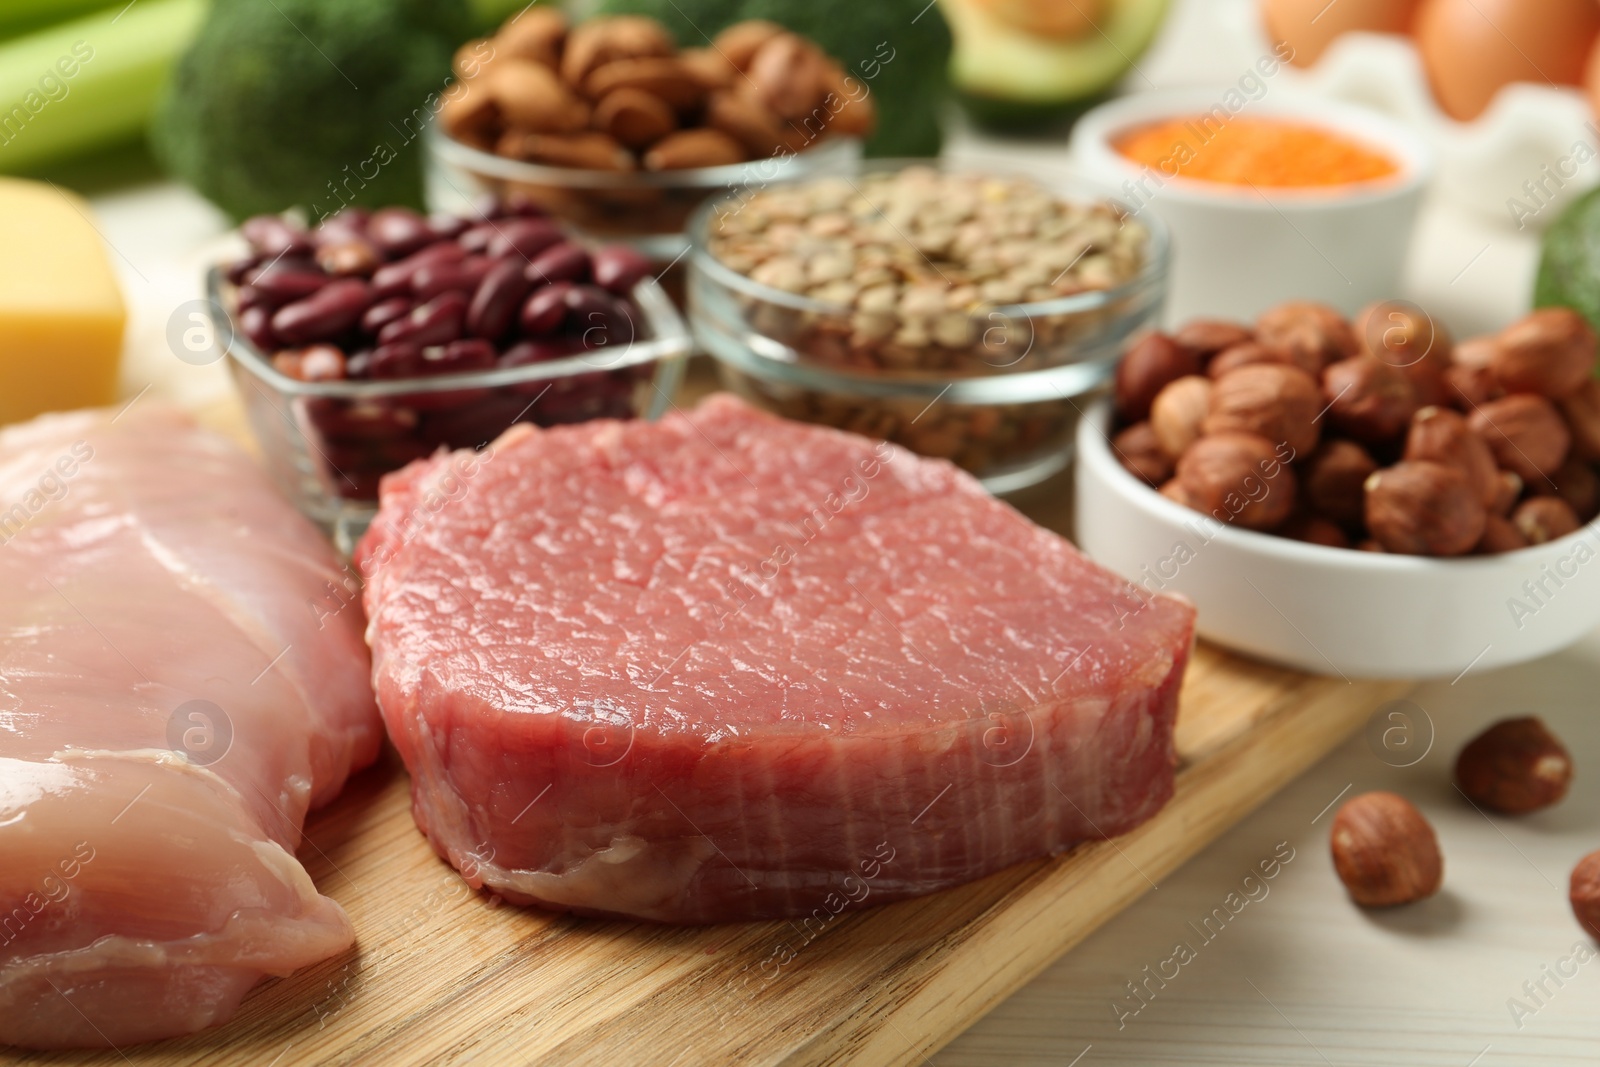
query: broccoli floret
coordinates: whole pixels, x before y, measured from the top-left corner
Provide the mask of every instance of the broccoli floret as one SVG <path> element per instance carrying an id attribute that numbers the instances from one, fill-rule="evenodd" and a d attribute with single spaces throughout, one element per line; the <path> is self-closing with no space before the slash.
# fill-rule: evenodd
<path id="1" fill-rule="evenodd" d="M 198 35 L 177 66 L 155 120 L 152 137 L 156 151 L 171 170 L 236 218 L 299 206 L 318 218 L 350 203 L 420 205 L 422 197 L 421 130 L 436 109 L 449 80 L 452 50 L 472 29 L 466 0 L 216 0 Z"/>
<path id="2" fill-rule="evenodd" d="M 946 96 L 951 37 L 943 16 L 929 0 L 602 0 L 601 9 L 608 14 L 645 14 L 661 20 L 684 46 L 701 46 L 727 25 L 747 18 L 769 19 L 809 38 L 844 65 L 850 74 L 867 83 L 878 111 L 878 129 L 865 148 L 871 156 L 937 156 L 942 142 L 939 120 Z"/>

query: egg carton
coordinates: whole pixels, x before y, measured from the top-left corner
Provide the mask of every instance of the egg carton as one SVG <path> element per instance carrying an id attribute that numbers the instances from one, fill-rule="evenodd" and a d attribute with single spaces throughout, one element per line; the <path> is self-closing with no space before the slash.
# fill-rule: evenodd
<path id="1" fill-rule="evenodd" d="M 1584 191 L 1600 183 L 1600 126 L 1584 93 L 1578 89 L 1519 83 L 1501 89 L 1485 113 L 1469 123 L 1451 119 L 1436 103 L 1414 42 L 1401 36 L 1355 32 L 1337 38 L 1310 69 L 1286 68 L 1283 82 L 1299 91 L 1375 108 L 1412 128 L 1432 147 L 1437 158 L 1436 194 L 1517 230 L 1541 230 Z M 1240 42 L 1261 55 L 1271 49 L 1254 0 L 1235 0 L 1223 20 L 1238 34 L 1250 35 Z"/>

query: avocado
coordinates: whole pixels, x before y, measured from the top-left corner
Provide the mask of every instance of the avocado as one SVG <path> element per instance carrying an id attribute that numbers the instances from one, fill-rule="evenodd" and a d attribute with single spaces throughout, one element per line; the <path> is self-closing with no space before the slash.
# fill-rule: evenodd
<path id="1" fill-rule="evenodd" d="M 1093 14 L 1075 29 L 1051 24 L 1046 0 L 939 0 L 954 37 L 951 78 L 972 118 L 980 124 L 1000 128 L 1023 128 L 1070 120 L 1107 97 L 1115 84 L 1151 45 L 1166 16 L 1169 0 L 1103 0 L 1099 5 L 1079 0 Z"/>
<path id="2" fill-rule="evenodd" d="M 1600 187 L 1586 194 L 1566 209 L 1551 225 L 1544 235 L 1541 260 L 1535 286 L 1534 301 L 1535 307 L 1562 306 L 1572 308 L 1583 315 L 1600 332 Z"/>

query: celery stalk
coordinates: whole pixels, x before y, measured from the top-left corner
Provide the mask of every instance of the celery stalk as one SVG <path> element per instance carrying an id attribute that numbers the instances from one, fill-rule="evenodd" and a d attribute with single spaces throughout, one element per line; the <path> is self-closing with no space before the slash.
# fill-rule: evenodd
<path id="1" fill-rule="evenodd" d="M 0 173 L 16 173 L 141 135 L 173 63 L 192 40 L 206 9 L 205 0 L 138 0 L 130 6 L 121 6 L 0 44 Z"/>

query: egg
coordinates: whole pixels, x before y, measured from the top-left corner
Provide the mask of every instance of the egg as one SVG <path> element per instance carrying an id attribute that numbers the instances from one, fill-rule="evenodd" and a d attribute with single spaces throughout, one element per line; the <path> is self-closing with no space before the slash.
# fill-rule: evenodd
<path id="1" fill-rule="evenodd" d="M 1423 64 L 1442 110 L 1458 120 L 1472 120 L 1484 111 L 1501 87 L 1516 82 L 1580 86 L 1591 48 L 1600 34 L 1600 5 L 1593 0 L 1423 0 L 1414 31 Z"/>
<path id="2" fill-rule="evenodd" d="M 1347 32 L 1405 33 L 1411 27 L 1418 0 L 1315 0 L 1262 0 L 1262 15 L 1269 37 L 1275 43 L 1285 41 L 1293 51 L 1291 62 L 1300 67 L 1310 67 L 1337 37 Z"/>

